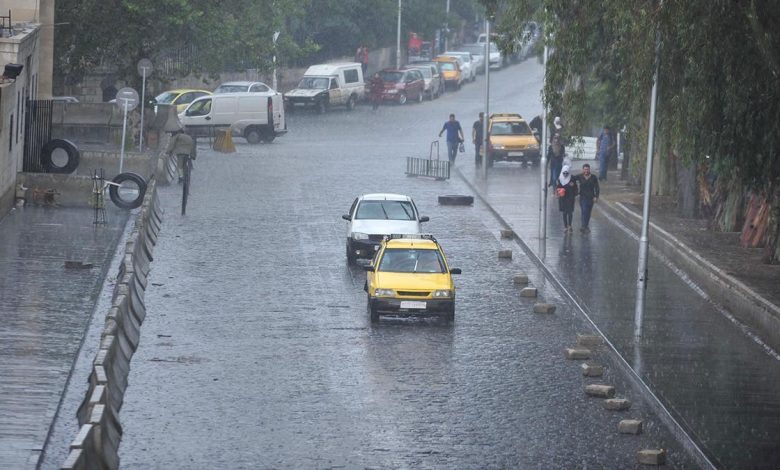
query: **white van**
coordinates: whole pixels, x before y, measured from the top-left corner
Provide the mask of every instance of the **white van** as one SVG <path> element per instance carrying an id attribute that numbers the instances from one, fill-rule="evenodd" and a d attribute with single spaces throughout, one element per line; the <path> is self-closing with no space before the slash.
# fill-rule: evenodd
<path id="1" fill-rule="evenodd" d="M 352 110 L 358 101 L 364 98 L 365 92 L 365 84 L 361 64 L 353 62 L 314 65 L 308 68 L 300 82 L 298 87 L 284 94 L 284 102 L 287 109 L 292 111 L 296 106 L 313 107 L 323 114 L 331 106 L 346 106 L 347 110 Z"/>
<path id="2" fill-rule="evenodd" d="M 287 132 L 282 96 L 274 91 L 266 93 L 240 93 L 218 94 L 201 97 L 195 100 L 179 115 L 179 119 L 188 131 L 196 135 L 204 135 L 216 128 L 230 128 L 234 136 L 244 137 L 250 143 L 254 144 L 262 142 L 271 143 L 274 138 Z"/>

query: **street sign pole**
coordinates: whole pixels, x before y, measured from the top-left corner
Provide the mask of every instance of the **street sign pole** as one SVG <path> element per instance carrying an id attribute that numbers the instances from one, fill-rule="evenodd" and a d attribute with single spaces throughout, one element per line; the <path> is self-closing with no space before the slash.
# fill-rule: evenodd
<path id="1" fill-rule="evenodd" d="M 638 338 L 642 337 L 642 326 L 648 275 L 647 263 L 649 242 L 648 234 L 650 210 L 650 196 L 651 192 L 655 129 L 660 55 L 660 32 L 656 31 L 655 66 L 651 96 L 645 179 L 644 178 L 643 211 L 643 216 L 639 247 L 634 328 L 634 336 Z"/>
<path id="2" fill-rule="evenodd" d="M 120 108 L 123 112 L 123 120 L 121 146 L 120 152 L 119 173 L 123 173 L 123 163 L 125 151 L 125 146 L 127 130 L 127 118 L 128 112 L 134 110 L 138 104 L 139 100 L 139 95 L 134 89 L 127 87 L 119 90 L 116 96 L 116 106 Z"/>
<path id="3" fill-rule="evenodd" d="M 147 76 L 151 71 L 153 66 L 151 60 L 143 58 L 137 63 L 137 71 L 142 77 L 141 111 L 139 145 L 139 151 L 143 153 L 144 145 L 144 125 L 145 103 L 145 84 Z"/>
<path id="4" fill-rule="evenodd" d="M 121 174 L 123 171 L 123 162 L 125 150 L 125 145 L 127 122 L 127 117 L 129 100 L 125 98 L 120 98 L 124 100 L 123 110 L 124 108 L 123 119 L 123 125 L 121 145 L 120 156 L 119 173 Z"/>
<path id="5" fill-rule="evenodd" d="M 488 173 L 487 161 L 489 137 L 488 135 L 489 107 L 490 86 L 489 55 L 489 41 L 485 41 L 485 106 L 483 128 L 483 136 L 482 149 L 483 153 L 482 160 L 482 176 L 486 181 Z M 490 18 L 486 17 L 485 22 L 485 29 L 488 38 L 490 34 Z"/>

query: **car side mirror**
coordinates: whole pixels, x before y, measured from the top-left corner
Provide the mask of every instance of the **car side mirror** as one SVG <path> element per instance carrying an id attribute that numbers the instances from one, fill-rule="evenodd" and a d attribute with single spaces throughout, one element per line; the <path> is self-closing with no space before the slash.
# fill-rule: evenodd
<path id="1" fill-rule="evenodd" d="M 364 271 L 370 272 L 374 271 L 374 267 L 375 268 L 373 264 L 364 264 L 366 265 L 362 265 Z"/>
<path id="2" fill-rule="evenodd" d="M 450 274 L 462 274 L 462 272 L 461 268 L 453 268 L 450 270 Z"/>
<path id="3" fill-rule="evenodd" d="M 428 216 L 422 216 L 419 218 L 419 222 L 428 222 L 430 220 Z"/>
<path id="4" fill-rule="evenodd" d="M 342 217 L 342 219 L 349 221 L 351 220 L 351 216 L 348 214 L 344 214 L 340 217 Z"/>

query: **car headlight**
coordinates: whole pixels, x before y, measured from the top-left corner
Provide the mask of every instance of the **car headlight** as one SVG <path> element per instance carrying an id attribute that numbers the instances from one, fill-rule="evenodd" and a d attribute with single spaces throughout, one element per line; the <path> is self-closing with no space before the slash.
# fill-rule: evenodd
<path id="1" fill-rule="evenodd" d="M 374 295 L 377 297 L 390 297 L 394 296 L 394 291 L 391 289 L 386 289 L 376 288 L 374 291 Z"/>
<path id="2" fill-rule="evenodd" d="M 369 235 L 365 233 L 355 232 L 353 232 L 351 236 L 353 240 L 367 240 L 369 237 Z"/>
<path id="3" fill-rule="evenodd" d="M 452 290 L 448 290 L 444 289 L 446 290 L 437 290 L 433 292 L 433 297 L 436 298 L 448 298 L 452 297 Z"/>
<path id="4" fill-rule="evenodd" d="M 502 150 L 506 147 L 503 145 L 493 145 L 493 148 L 498 150 Z"/>

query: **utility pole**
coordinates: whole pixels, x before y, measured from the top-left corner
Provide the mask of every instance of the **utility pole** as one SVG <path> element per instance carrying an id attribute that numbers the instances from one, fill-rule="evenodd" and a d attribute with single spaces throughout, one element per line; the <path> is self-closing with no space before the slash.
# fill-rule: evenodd
<path id="1" fill-rule="evenodd" d="M 542 240 L 546 239 L 547 225 L 547 144 L 548 139 L 547 135 L 548 131 L 547 126 L 547 106 L 543 96 L 542 125 L 541 157 L 540 164 L 541 195 L 540 198 L 540 211 L 539 238 Z M 543 90 L 546 83 L 546 79 L 548 52 L 548 47 L 545 40 L 543 55 L 544 73 L 543 86 Z"/>
<path id="2" fill-rule="evenodd" d="M 448 35 L 449 31 L 448 24 L 450 9 L 450 0 L 447 0 L 446 3 L 445 25 L 444 32 L 444 52 L 445 52 L 449 50 L 448 45 Z"/>
<path id="3" fill-rule="evenodd" d="M 648 277 L 647 261 L 649 242 L 648 233 L 650 210 L 650 196 L 652 188 L 652 174 L 654 147 L 656 112 L 660 58 L 660 30 L 656 30 L 655 65 L 651 95 L 645 178 L 644 183 L 643 206 L 643 216 L 639 247 L 634 328 L 634 335 L 637 339 L 642 336 L 642 328 L 645 299 Z M 659 8 L 664 4 L 662 0 Z"/>
<path id="4" fill-rule="evenodd" d="M 397 33 L 397 44 L 396 65 L 396 69 L 400 69 L 401 65 L 401 28 L 402 6 L 402 0 L 398 0 L 398 10 Z"/>
<path id="5" fill-rule="evenodd" d="M 489 138 L 488 134 L 489 108 L 490 87 L 489 52 L 489 41 L 485 41 L 485 105 L 483 129 L 483 141 L 481 146 L 483 151 L 482 164 L 482 172 L 483 178 L 487 179 L 488 171 L 487 162 Z M 486 15 L 485 22 L 485 28 L 488 38 L 490 34 L 490 18 Z"/>

